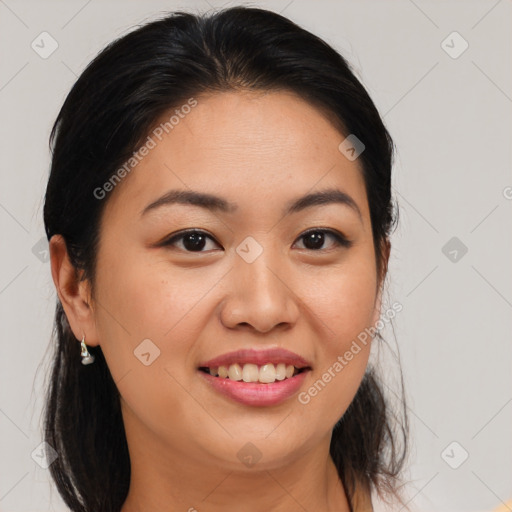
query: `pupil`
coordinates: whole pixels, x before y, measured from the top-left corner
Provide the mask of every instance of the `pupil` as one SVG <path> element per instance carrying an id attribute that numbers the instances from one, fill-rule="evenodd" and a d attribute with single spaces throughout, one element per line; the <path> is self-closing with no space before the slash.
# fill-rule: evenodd
<path id="1" fill-rule="evenodd" d="M 324 242 L 324 233 L 320 232 L 314 232 L 307 235 L 304 241 L 304 245 L 309 249 L 316 249 L 321 248 Z M 308 240 L 313 243 L 307 243 Z"/>
<path id="2" fill-rule="evenodd" d="M 200 250 L 204 248 L 205 242 L 205 238 L 201 233 L 197 233 L 186 234 L 183 240 L 183 243 L 186 249 L 191 251 Z"/>

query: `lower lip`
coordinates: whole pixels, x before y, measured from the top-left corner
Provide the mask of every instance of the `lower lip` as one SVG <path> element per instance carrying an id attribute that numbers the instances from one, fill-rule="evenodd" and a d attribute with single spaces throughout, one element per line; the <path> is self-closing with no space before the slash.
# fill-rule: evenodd
<path id="1" fill-rule="evenodd" d="M 300 388 L 310 370 L 306 370 L 293 377 L 267 384 L 255 383 L 247 383 L 243 381 L 237 381 L 213 376 L 200 370 L 197 370 L 215 390 L 237 402 L 247 405 L 256 406 L 269 406 L 279 404 L 294 395 Z"/>

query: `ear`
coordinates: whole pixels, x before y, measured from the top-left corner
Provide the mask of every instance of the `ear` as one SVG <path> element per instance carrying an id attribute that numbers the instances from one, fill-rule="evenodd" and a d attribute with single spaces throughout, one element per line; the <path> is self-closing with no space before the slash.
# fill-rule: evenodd
<path id="1" fill-rule="evenodd" d="M 376 297 L 375 301 L 374 310 L 372 318 L 371 326 L 375 326 L 378 321 L 380 317 L 381 313 L 382 296 L 383 286 L 387 272 L 388 265 L 391 247 L 391 244 L 388 238 L 385 238 L 381 245 L 382 262 L 380 275 L 378 276 Z"/>
<path id="2" fill-rule="evenodd" d="M 77 271 L 70 261 L 65 241 L 62 235 L 55 235 L 51 237 L 49 245 L 50 253 L 52 278 L 55 285 L 58 296 L 62 305 L 72 331 L 76 338 L 81 341 L 83 335 L 85 335 L 87 345 L 94 346 L 98 345 L 97 333 L 94 318 L 94 312 L 91 306 L 90 289 L 90 285 L 88 281 L 80 280 L 82 273 Z"/>

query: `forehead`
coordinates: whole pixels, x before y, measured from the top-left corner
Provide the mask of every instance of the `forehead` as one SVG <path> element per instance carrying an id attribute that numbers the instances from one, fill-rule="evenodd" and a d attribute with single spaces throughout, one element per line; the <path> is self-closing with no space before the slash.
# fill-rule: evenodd
<path id="1" fill-rule="evenodd" d="M 315 190 L 336 187 L 351 195 L 358 204 L 363 216 L 367 216 L 366 193 L 359 163 L 346 158 L 337 147 L 346 138 L 320 111 L 293 93 L 281 91 L 267 92 L 226 92 L 199 96 L 166 112 L 155 122 L 146 139 L 148 150 L 110 197 L 108 209 L 126 208 L 140 212 L 147 203 L 171 189 L 198 190 L 224 196 L 230 201 L 242 205 L 279 206 L 293 198 Z"/>

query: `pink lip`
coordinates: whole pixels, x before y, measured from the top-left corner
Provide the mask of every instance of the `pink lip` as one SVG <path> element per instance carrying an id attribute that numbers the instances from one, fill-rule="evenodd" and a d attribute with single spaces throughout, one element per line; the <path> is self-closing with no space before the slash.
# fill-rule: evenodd
<path id="1" fill-rule="evenodd" d="M 218 392 L 242 404 L 253 406 L 270 406 L 280 403 L 294 395 L 300 388 L 310 370 L 305 370 L 293 377 L 267 384 L 255 383 L 247 383 L 243 381 L 237 381 L 213 376 L 198 369 L 198 373 Z"/>
<path id="2" fill-rule="evenodd" d="M 271 349 L 264 349 L 258 350 L 248 349 L 244 349 L 224 354 L 213 359 L 201 363 L 198 367 L 206 367 L 210 368 L 214 367 L 225 366 L 229 367 L 232 364 L 238 363 L 242 365 L 250 363 L 260 366 L 269 363 L 277 364 L 282 363 L 289 365 L 293 365 L 298 368 L 311 368 L 311 364 L 302 357 L 292 352 L 282 348 L 275 348 Z"/>

